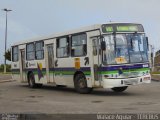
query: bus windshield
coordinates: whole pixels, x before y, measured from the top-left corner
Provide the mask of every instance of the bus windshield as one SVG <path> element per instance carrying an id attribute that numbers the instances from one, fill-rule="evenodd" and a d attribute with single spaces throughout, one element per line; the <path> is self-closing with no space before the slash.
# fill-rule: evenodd
<path id="1" fill-rule="evenodd" d="M 134 33 L 136 34 L 116 34 L 106 35 L 104 36 L 104 40 L 106 44 L 106 49 L 103 53 L 103 63 L 106 64 L 119 64 L 132 63 L 136 63 L 147 62 L 148 60 L 148 52 L 146 38 L 144 34 L 140 34 Z"/>

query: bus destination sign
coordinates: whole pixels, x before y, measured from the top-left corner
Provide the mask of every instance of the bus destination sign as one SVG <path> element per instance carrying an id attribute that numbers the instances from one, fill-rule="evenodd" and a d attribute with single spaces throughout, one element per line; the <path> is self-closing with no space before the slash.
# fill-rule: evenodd
<path id="1" fill-rule="evenodd" d="M 113 32 L 144 32 L 144 29 L 142 25 L 140 24 L 125 24 L 127 23 L 123 24 L 122 23 L 120 24 L 106 24 L 102 25 L 102 30 L 104 33 Z"/>

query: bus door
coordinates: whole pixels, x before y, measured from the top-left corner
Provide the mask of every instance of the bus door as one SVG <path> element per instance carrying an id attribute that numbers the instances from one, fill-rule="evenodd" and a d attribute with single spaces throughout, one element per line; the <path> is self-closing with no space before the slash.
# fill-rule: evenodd
<path id="1" fill-rule="evenodd" d="M 98 37 L 93 37 L 95 38 L 92 38 L 92 41 L 93 53 L 92 52 L 93 63 L 91 68 L 93 68 L 92 72 L 93 70 L 92 78 L 94 78 L 94 85 L 97 86 L 101 86 L 101 79 L 100 66 L 101 62 L 100 53 L 101 55 L 100 46 L 100 39 L 96 38 Z"/>
<path id="2" fill-rule="evenodd" d="M 46 64 L 47 63 L 46 67 L 48 79 L 48 83 L 53 83 L 54 81 L 54 44 L 48 44 L 47 46 L 46 44 L 47 55 L 46 60 L 47 58 L 46 62 L 47 60 Z"/>
<path id="3" fill-rule="evenodd" d="M 25 76 L 26 78 L 25 73 L 25 51 L 26 50 L 22 49 L 20 51 L 20 60 L 21 58 L 20 63 L 20 74 L 22 82 L 25 82 L 26 79 Z"/>

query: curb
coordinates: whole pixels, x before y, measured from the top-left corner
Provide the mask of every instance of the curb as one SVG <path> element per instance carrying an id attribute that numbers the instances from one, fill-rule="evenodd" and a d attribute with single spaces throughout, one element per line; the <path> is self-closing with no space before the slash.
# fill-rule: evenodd
<path id="1" fill-rule="evenodd" d="M 15 81 L 17 80 L 10 79 L 8 80 L 0 80 L 0 83 L 11 82 Z"/>

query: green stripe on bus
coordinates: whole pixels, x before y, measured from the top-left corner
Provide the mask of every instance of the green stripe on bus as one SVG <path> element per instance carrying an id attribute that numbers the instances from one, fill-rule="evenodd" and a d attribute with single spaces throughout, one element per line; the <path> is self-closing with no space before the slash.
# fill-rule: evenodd
<path id="1" fill-rule="evenodd" d="M 145 72 L 151 70 L 148 68 L 139 68 L 141 69 L 137 69 L 125 70 L 121 70 L 126 73 L 129 72 Z M 117 74 L 118 72 L 118 70 L 114 70 L 116 71 L 98 71 L 99 74 Z"/>

